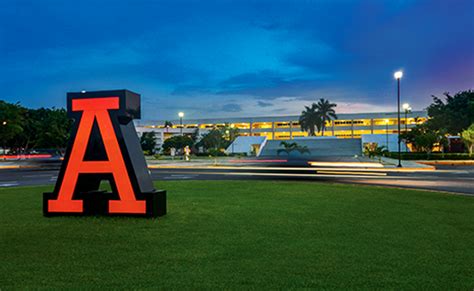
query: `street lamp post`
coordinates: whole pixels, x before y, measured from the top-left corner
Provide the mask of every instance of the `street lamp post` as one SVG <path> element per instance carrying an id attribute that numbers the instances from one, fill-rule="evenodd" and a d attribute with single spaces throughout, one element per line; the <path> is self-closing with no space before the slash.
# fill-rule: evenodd
<path id="1" fill-rule="evenodd" d="M 387 151 L 390 151 L 389 148 L 388 131 L 388 126 L 389 120 L 387 119 L 384 120 L 386 127 L 386 143 Z"/>
<path id="2" fill-rule="evenodd" d="M 4 138 L 3 149 L 3 155 L 5 161 L 6 159 L 6 144 L 5 144 L 6 142 Z M 7 121 L 3 121 L 2 124 L 2 128 L 4 131 L 7 124 Z"/>
<path id="3" fill-rule="evenodd" d="M 400 81 L 403 75 L 403 73 L 402 71 L 398 71 L 394 73 L 394 76 L 397 81 L 397 112 L 398 136 L 398 167 L 402 167 L 401 162 L 401 149 L 400 130 L 401 130 L 400 123 Z"/>
<path id="4" fill-rule="evenodd" d="M 233 138 L 231 146 L 232 154 L 234 154 L 234 146 L 235 136 L 233 136 L 234 140 Z M 235 125 L 233 124 L 231 124 L 231 128 L 234 129 Z M 234 132 L 233 130 L 232 132 Z"/>
<path id="5" fill-rule="evenodd" d="M 183 112 L 179 112 L 178 115 L 180 119 L 180 134 L 183 135 L 183 120 L 184 114 Z"/>
<path id="6" fill-rule="evenodd" d="M 405 114 L 405 134 L 407 134 L 408 130 L 407 115 L 411 110 L 411 108 L 409 104 L 404 102 L 403 107 Z M 405 141 L 406 152 L 408 152 L 408 147 L 406 142 Z"/>

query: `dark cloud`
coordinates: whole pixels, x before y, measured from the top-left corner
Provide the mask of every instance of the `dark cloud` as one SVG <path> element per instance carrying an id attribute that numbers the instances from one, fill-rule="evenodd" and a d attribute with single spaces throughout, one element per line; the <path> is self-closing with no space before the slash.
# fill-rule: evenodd
<path id="1" fill-rule="evenodd" d="M 257 72 L 241 74 L 239 75 L 233 76 L 219 83 L 219 86 L 218 86 L 222 93 L 229 92 L 233 92 L 237 93 L 246 89 L 253 88 L 264 88 L 273 87 L 285 81 L 283 74 L 274 71 L 266 70 Z"/>
<path id="2" fill-rule="evenodd" d="M 229 103 L 231 104 L 226 104 L 222 106 L 221 110 L 224 112 L 241 112 L 243 110 L 241 106 L 239 104 Z"/>
<path id="3" fill-rule="evenodd" d="M 268 107 L 273 106 L 273 104 L 269 102 L 258 101 L 257 104 L 258 106 L 263 107 Z"/>
<path id="4" fill-rule="evenodd" d="M 180 96 L 187 95 L 185 96 L 200 94 L 204 94 L 213 93 L 211 89 L 202 86 L 194 85 L 184 85 L 182 86 L 177 86 L 171 93 L 171 95 Z"/>

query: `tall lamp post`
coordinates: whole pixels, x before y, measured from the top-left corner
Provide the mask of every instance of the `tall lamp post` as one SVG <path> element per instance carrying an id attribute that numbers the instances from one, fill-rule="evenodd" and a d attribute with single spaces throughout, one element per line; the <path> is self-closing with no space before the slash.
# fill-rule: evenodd
<path id="1" fill-rule="evenodd" d="M 411 110 L 411 108 L 409 104 L 408 103 L 404 103 L 402 106 L 404 110 L 405 114 L 405 134 L 407 134 L 408 130 L 408 122 L 407 115 Z M 405 141 L 406 152 L 408 152 L 408 147 Z"/>
<path id="2" fill-rule="evenodd" d="M 234 153 L 234 147 L 235 135 L 234 137 L 235 132 L 233 131 L 232 132 L 233 136 L 231 137 L 233 138 L 231 146 L 232 152 L 233 155 Z M 231 128 L 232 130 L 234 129 L 235 125 L 233 124 L 231 124 Z"/>
<path id="3" fill-rule="evenodd" d="M 6 142 L 4 139 L 3 148 L 3 155 L 5 161 L 6 159 L 6 146 L 5 142 Z M 2 129 L 4 130 L 7 124 L 7 121 L 3 121 L 2 124 Z"/>
<path id="4" fill-rule="evenodd" d="M 398 115 L 397 119 L 398 129 L 398 167 L 402 167 L 401 162 L 401 149 L 400 130 L 401 130 L 400 123 L 400 81 L 403 76 L 403 72 L 402 71 L 398 71 L 394 73 L 394 77 L 397 81 L 397 111 Z"/>
<path id="5" fill-rule="evenodd" d="M 384 120 L 386 127 L 386 143 L 387 151 L 390 151 L 389 148 L 388 131 L 388 128 L 389 120 L 387 119 Z"/>
<path id="6" fill-rule="evenodd" d="M 183 120 L 184 114 L 183 112 L 179 112 L 178 115 L 180 119 L 180 133 L 182 137 L 183 134 Z"/>

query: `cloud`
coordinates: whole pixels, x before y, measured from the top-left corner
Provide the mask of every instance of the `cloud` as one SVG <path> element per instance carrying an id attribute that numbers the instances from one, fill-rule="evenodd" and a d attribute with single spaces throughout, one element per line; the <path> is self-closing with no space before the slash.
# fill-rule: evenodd
<path id="1" fill-rule="evenodd" d="M 258 106 L 263 107 L 268 107 L 273 106 L 273 104 L 269 102 L 258 101 L 257 104 Z"/>
<path id="2" fill-rule="evenodd" d="M 144 118 L 173 118 L 179 110 L 186 110 L 186 117 L 226 116 L 271 114 L 275 110 L 284 114 L 299 113 L 302 107 L 321 97 L 341 104 L 343 110 L 382 110 L 393 98 L 393 70 L 400 68 L 405 70 L 403 93 L 411 104 L 420 108 L 431 102 L 430 94 L 466 89 L 472 82 L 469 66 L 474 60 L 471 28 L 473 0 L 458 0 L 454 6 L 448 1 L 403 0 L 383 1 L 318 0 L 314 1 L 184 1 L 139 1 L 137 5 L 130 5 L 126 0 L 116 0 L 112 6 L 100 1 L 85 0 L 81 1 L 55 1 L 54 9 L 37 1 L 7 1 L 0 11 L 0 51 L 2 98 L 13 101 L 19 100 L 27 106 L 61 106 L 65 104 L 65 93 L 69 91 L 129 88 L 143 95 Z M 127 21 L 129 15 L 134 15 L 133 21 Z M 117 17 L 104 18 L 105 14 Z"/>
<path id="3" fill-rule="evenodd" d="M 242 110 L 242 109 L 241 105 L 233 103 L 229 103 L 231 104 L 226 104 L 222 106 L 221 110 L 225 112 L 241 112 Z"/>

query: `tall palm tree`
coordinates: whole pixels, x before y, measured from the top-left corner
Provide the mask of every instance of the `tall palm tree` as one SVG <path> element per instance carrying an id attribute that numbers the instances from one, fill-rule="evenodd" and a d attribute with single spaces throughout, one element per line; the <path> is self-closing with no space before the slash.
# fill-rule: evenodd
<path id="1" fill-rule="evenodd" d="M 173 126 L 172 122 L 167 120 L 167 121 L 164 122 L 164 127 L 166 128 L 166 132 L 168 132 L 168 129 Z"/>
<path id="2" fill-rule="evenodd" d="M 334 108 L 338 105 L 334 103 L 330 103 L 327 99 L 321 98 L 316 105 L 316 108 L 318 113 L 321 120 L 321 124 L 320 128 L 322 132 L 322 136 L 324 136 L 324 132 L 326 125 L 326 121 L 330 121 L 333 119 L 337 119 L 337 116 Z"/>
<path id="3" fill-rule="evenodd" d="M 307 131 L 309 136 L 315 136 L 315 130 L 320 131 L 321 123 L 321 118 L 318 111 L 317 110 L 317 105 L 318 104 L 314 103 L 310 106 L 312 107 L 305 106 L 305 110 L 301 113 L 299 120 L 300 126 L 303 131 Z"/>

